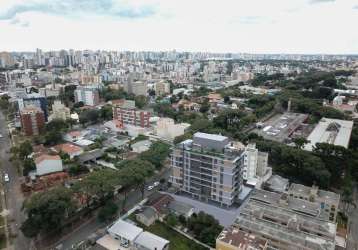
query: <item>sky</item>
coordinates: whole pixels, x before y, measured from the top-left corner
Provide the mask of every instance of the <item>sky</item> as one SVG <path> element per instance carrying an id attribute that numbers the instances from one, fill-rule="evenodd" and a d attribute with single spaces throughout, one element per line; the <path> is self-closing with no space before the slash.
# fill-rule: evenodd
<path id="1" fill-rule="evenodd" d="M 170 50 L 187 51 L 249 53 L 354 54 L 358 54 L 358 0 L 0 0 L 0 51 L 34 51 L 37 47 L 46 51 L 64 49 L 120 50 L 147 51 L 165 51 Z"/>

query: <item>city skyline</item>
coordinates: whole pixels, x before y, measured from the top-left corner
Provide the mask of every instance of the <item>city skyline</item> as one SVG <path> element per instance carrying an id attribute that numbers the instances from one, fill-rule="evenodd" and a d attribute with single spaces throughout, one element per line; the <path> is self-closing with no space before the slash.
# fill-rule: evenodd
<path id="1" fill-rule="evenodd" d="M 68 49 L 80 50 L 153 51 L 168 51 L 172 50 L 194 52 L 273 54 L 358 54 L 358 34 L 350 29 L 352 23 L 358 23 L 358 5 L 356 1 L 320 0 L 300 0 L 286 1 L 280 0 L 273 2 L 252 1 L 248 2 L 227 0 L 206 2 L 202 1 L 190 2 L 186 1 L 138 0 L 127 1 L 105 0 L 78 1 L 68 0 L 63 1 L 23 0 L 7 0 L 0 2 L 0 35 L 2 39 L 0 51 L 34 51 L 37 47 L 46 51 Z"/>

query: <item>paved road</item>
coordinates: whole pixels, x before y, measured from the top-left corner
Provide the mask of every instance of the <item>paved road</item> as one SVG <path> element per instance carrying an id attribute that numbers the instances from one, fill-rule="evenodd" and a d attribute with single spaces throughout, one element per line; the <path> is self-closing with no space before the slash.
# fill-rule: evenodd
<path id="1" fill-rule="evenodd" d="M 71 246 L 82 241 L 85 241 L 90 235 L 94 233 L 98 230 L 106 227 L 107 225 L 99 222 L 95 219 L 90 221 L 84 225 L 74 232 L 67 235 L 62 238 L 56 245 L 62 244 L 62 249 L 71 249 Z M 128 210 L 130 209 L 142 200 L 141 192 L 137 190 L 134 190 L 128 194 L 125 208 Z M 162 177 L 167 179 L 170 173 L 170 169 L 166 169 L 160 174 L 155 176 L 146 182 L 150 185 L 154 182 L 159 181 Z M 144 197 L 147 197 L 154 192 L 158 190 L 154 189 L 150 191 L 145 191 Z"/>
<path id="2" fill-rule="evenodd" d="M 7 125 L 4 115 L 0 111 L 0 132 L 3 136 L 0 140 L 0 155 L 2 170 L 1 179 L 3 179 L 3 172 L 8 173 L 10 180 L 9 182 L 5 184 L 6 205 L 9 212 L 10 225 L 12 233 L 17 235 L 13 242 L 13 248 L 17 250 L 22 250 L 29 249 L 30 241 L 28 238 L 24 237 L 19 228 L 25 217 L 21 210 L 24 198 L 22 194 L 20 189 L 19 174 L 16 169 L 9 161 L 9 151 L 11 146 L 11 142 L 9 136 Z"/>
<path id="3" fill-rule="evenodd" d="M 348 211 L 349 219 L 349 225 L 350 230 L 348 234 L 347 247 L 348 250 L 358 250 L 358 207 L 354 208 L 351 208 L 349 212 Z M 356 184 L 353 190 L 353 200 L 358 206 L 358 190 L 357 186 L 358 184 Z"/>

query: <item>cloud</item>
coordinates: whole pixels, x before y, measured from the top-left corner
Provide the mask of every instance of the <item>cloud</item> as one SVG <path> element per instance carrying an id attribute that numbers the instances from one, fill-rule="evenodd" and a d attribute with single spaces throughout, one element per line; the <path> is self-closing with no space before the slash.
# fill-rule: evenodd
<path id="1" fill-rule="evenodd" d="M 259 23 L 265 19 L 261 16 L 243 16 L 238 19 L 239 22 L 243 24 L 255 24 Z"/>
<path id="2" fill-rule="evenodd" d="M 337 1 L 335 0 L 311 0 L 310 2 L 311 4 L 324 3 L 329 3 Z"/>
<path id="3" fill-rule="evenodd" d="M 143 18 L 151 16 L 156 13 L 154 5 L 148 5 L 144 4 L 139 6 L 132 6 L 129 2 L 110 0 L 62 0 L 40 1 L 29 0 L 23 3 L 18 3 L 0 12 L 0 20 L 6 20 L 13 19 L 16 15 L 29 12 L 36 12 L 38 13 L 54 15 L 70 17 L 85 17 L 89 15 L 104 16 L 124 18 Z"/>

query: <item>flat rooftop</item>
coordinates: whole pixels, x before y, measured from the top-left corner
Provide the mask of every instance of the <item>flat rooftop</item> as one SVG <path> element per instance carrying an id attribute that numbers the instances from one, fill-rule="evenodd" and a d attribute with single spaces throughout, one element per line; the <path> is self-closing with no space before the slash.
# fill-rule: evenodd
<path id="1" fill-rule="evenodd" d="M 193 137 L 194 139 L 197 138 L 202 138 L 215 141 L 224 141 L 228 139 L 228 137 L 216 134 L 211 134 L 198 132 L 196 133 L 195 133 Z"/>
<path id="2" fill-rule="evenodd" d="M 306 144 L 304 148 L 305 150 L 312 151 L 314 146 L 318 143 L 327 143 L 348 148 L 352 130 L 353 126 L 353 121 L 349 121 L 336 119 L 322 118 L 320 121 L 308 137 L 307 140 L 310 142 Z"/>
<path id="3" fill-rule="evenodd" d="M 292 249 L 300 249 L 304 248 L 321 250 L 326 249 L 333 250 L 335 246 L 336 224 L 328 221 L 322 220 L 319 214 L 319 204 L 311 203 L 290 197 L 286 194 L 279 194 L 261 190 L 255 190 L 249 199 L 242 207 L 235 223 L 235 224 L 241 231 L 249 232 L 254 235 L 263 236 L 268 239 L 272 239 L 275 242 L 280 242 L 280 244 L 288 246 Z"/>
<path id="4" fill-rule="evenodd" d="M 335 204 L 337 208 L 340 201 L 340 195 L 333 192 L 328 191 L 319 189 L 316 190 L 316 195 L 320 200 L 324 200 L 325 202 L 331 204 Z M 312 187 L 307 186 L 299 184 L 292 183 L 288 191 L 290 193 L 301 194 L 305 196 L 309 196 L 312 192 Z"/>
<path id="5" fill-rule="evenodd" d="M 239 230 L 236 226 L 232 226 L 224 229 L 220 234 L 217 239 L 217 240 L 231 245 L 237 247 L 241 249 L 248 249 L 263 250 L 267 244 L 267 240 L 265 240 L 252 234 Z"/>
<path id="6" fill-rule="evenodd" d="M 308 116 L 307 114 L 304 114 L 287 112 L 286 113 L 279 115 L 274 116 L 265 122 L 263 128 L 259 129 L 255 129 L 254 132 L 268 140 L 280 142 L 284 142 L 288 138 L 297 130 L 299 126 L 307 120 Z"/>
<path id="7" fill-rule="evenodd" d="M 143 229 L 136 226 L 123 220 L 119 219 L 108 229 L 108 231 L 110 234 L 114 234 L 124 238 L 132 242 L 133 242 L 136 237 L 141 233 L 143 232 Z"/>

